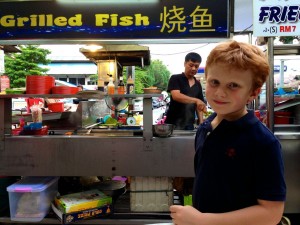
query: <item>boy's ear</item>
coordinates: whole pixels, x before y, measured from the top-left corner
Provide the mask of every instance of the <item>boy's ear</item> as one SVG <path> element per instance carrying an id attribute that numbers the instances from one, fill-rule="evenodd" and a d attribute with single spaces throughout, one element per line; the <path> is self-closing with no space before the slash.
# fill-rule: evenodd
<path id="1" fill-rule="evenodd" d="M 248 100 L 248 102 L 250 102 L 254 100 L 260 93 L 261 92 L 261 88 L 258 88 L 254 90 L 250 96 Z"/>

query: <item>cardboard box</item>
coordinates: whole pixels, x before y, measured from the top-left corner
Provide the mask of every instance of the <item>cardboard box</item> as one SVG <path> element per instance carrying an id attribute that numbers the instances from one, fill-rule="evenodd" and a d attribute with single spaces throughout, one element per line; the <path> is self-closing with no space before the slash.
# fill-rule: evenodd
<path id="1" fill-rule="evenodd" d="M 91 190 L 82 192 L 74 193 L 57 197 L 55 199 L 55 204 L 58 209 L 64 213 L 68 213 L 81 211 L 94 208 L 98 208 L 103 206 L 112 204 L 112 197 L 106 195 L 102 192 L 96 189 Z"/>
<path id="2" fill-rule="evenodd" d="M 89 209 L 81 211 L 68 213 L 64 213 L 54 206 L 53 202 L 51 206 L 53 211 L 57 216 L 61 222 L 63 224 L 67 224 L 78 221 L 93 218 L 100 217 L 104 217 L 110 215 L 112 212 L 112 206 L 110 205 L 106 205 L 96 208 Z"/>

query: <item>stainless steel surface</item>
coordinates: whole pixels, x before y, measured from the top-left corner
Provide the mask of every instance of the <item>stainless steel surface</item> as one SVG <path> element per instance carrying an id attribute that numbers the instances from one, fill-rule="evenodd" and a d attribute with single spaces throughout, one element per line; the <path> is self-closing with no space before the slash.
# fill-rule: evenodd
<path id="1" fill-rule="evenodd" d="M 82 224 L 91 225 L 96 224 L 111 225 L 109 224 L 116 225 L 139 225 L 143 224 L 160 225 L 174 225 L 171 220 L 157 219 L 91 219 L 89 220 L 79 221 L 74 224 Z M 61 224 L 61 222 L 56 218 L 45 218 L 47 219 L 43 219 L 42 224 L 48 224 L 50 225 L 57 224 Z M 0 223 L 4 224 L 12 224 L 11 218 L 7 217 L 0 217 Z M 41 223 L 24 222 L 20 222 L 14 221 L 13 225 L 14 224 L 20 224 L 25 225 L 23 224 L 32 225 L 41 224 Z"/>
<path id="2" fill-rule="evenodd" d="M 300 135 L 297 135 L 295 139 L 289 139 L 283 138 L 282 139 L 283 135 L 279 136 L 283 151 L 283 156 L 285 167 L 285 176 L 287 187 L 287 198 L 285 206 L 285 213 L 299 213 L 300 211 L 300 181 L 299 177 L 300 165 L 299 160 L 300 162 Z"/>
<path id="3" fill-rule="evenodd" d="M 270 73 L 268 78 L 266 82 L 266 106 L 268 110 L 267 111 L 267 125 L 272 132 L 274 132 L 274 75 L 273 77 L 274 71 L 274 51 L 273 47 L 274 45 L 274 41 L 273 37 L 269 37 L 268 40 L 267 46 L 268 52 L 268 58 L 270 66 Z"/>
<path id="4" fill-rule="evenodd" d="M 194 136 L 188 136 L 164 138 L 159 138 L 153 137 L 151 141 L 147 142 L 150 146 L 151 151 L 144 148 L 145 142 L 143 137 L 95 137 L 74 135 L 54 136 L 37 137 L 31 136 L 16 136 L 6 137 L 5 144 L 5 150 L 0 152 L 0 174 L 11 176 L 17 175 L 30 176 L 42 175 L 47 176 L 91 176 L 95 175 L 108 176 L 122 175 L 125 176 L 172 176 L 193 177 Z"/>
<path id="5" fill-rule="evenodd" d="M 274 56 L 283 55 L 300 55 L 300 45 L 298 44 L 284 44 L 282 45 L 274 45 Z"/>

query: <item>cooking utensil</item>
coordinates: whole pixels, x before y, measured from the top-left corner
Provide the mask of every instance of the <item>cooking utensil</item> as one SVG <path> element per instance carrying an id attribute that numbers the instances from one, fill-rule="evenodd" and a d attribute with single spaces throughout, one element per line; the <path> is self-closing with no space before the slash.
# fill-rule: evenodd
<path id="1" fill-rule="evenodd" d="M 172 135 L 174 129 L 174 125 L 172 124 L 154 124 L 156 125 L 152 125 L 152 128 L 154 136 L 163 137 L 170 137 L 168 136 Z"/>
<path id="2" fill-rule="evenodd" d="M 112 197 L 113 203 L 117 200 L 119 196 L 123 195 L 126 191 L 126 182 L 117 180 L 107 180 L 109 181 L 104 181 L 96 182 L 92 184 L 85 187 L 85 189 L 97 189 L 101 191 L 105 194 Z"/>

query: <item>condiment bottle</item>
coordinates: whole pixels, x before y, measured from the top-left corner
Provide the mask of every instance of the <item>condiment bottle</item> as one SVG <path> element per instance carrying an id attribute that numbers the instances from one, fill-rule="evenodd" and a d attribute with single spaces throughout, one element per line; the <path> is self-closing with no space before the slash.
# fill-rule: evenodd
<path id="1" fill-rule="evenodd" d="M 115 93 L 115 86 L 113 82 L 113 78 L 111 74 L 109 74 L 109 78 L 110 76 L 109 81 L 109 82 L 107 86 L 107 94 L 111 95 Z"/>
<path id="2" fill-rule="evenodd" d="M 125 94 L 125 85 L 123 81 L 123 76 L 120 76 L 119 82 L 118 85 L 118 90 L 117 88 L 118 94 Z"/>
<path id="3" fill-rule="evenodd" d="M 130 75 L 127 80 L 126 89 L 126 93 L 129 94 L 134 94 L 134 82 L 132 78 L 131 77 Z"/>

